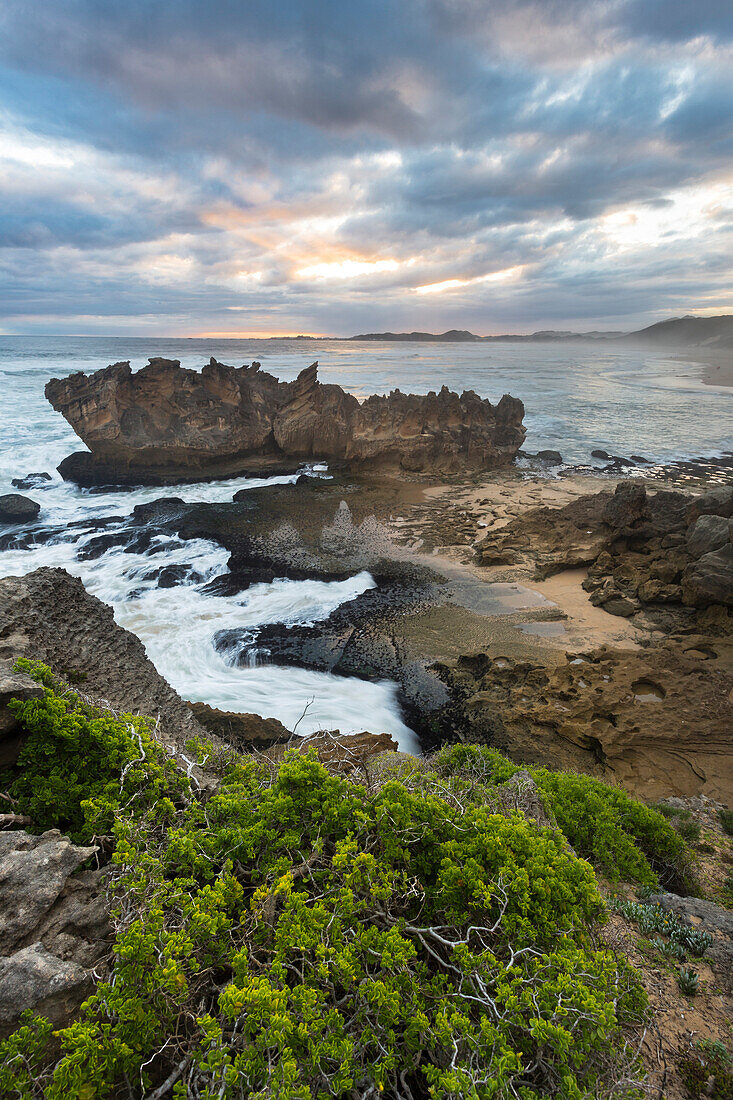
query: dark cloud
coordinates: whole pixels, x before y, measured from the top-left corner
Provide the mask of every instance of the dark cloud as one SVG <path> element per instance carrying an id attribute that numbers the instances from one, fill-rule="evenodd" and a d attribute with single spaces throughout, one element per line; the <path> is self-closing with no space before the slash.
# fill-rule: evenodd
<path id="1" fill-rule="evenodd" d="M 730 283 L 733 127 L 733 7 L 715 0 L 400 0 L 250 2 L 181 0 L 58 0 L 52 5 L 6 0 L 0 11 L 0 126 L 5 164 L 0 211 L 1 326 L 23 328 L 43 317 L 139 318 L 161 330 L 281 326 L 314 330 L 441 323 L 485 329 L 525 318 L 530 327 L 582 318 L 653 314 L 719 298 Z M 417 295 L 417 288 L 450 280 L 447 295 Z M 502 282 L 481 281 L 496 271 L 523 271 Z"/>

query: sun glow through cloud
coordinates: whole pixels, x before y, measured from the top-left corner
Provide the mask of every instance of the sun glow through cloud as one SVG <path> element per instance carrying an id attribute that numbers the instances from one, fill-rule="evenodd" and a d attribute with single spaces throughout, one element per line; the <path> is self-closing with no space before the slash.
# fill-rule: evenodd
<path id="1" fill-rule="evenodd" d="M 733 189 L 730 115 L 733 102 L 733 30 L 728 3 L 653 0 L 477 3 L 472 0 L 410 0 L 390 5 L 320 5 L 312 20 L 302 20 L 302 2 L 283 0 L 274 14 L 259 4 L 236 5 L 210 0 L 203 20 L 194 5 L 158 0 L 153 19 L 144 0 L 115 5 L 79 0 L 44 6 L 6 2 L 0 21 L 0 328 L 13 332 L 58 331 L 224 332 L 234 313 L 251 332 L 352 334 L 359 331 L 466 328 L 476 332 L 637 328 L 675 314 L 733 307 Z"/>

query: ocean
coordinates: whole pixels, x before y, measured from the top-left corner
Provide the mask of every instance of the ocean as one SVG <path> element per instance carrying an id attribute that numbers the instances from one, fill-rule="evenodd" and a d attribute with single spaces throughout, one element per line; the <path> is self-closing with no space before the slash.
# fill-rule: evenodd
<path id="1" fill-rule="evenodd" d="M 317 358 L 322 381 L 337 383 L 361 397 L 398 388 L 419 394 L 446 385 L 455 390 L 471 389 L 496 401 L 507 391 L 526 403 L 527 450 L 556 449 L 571 463 L 589 463 L 595 447 L 625 456 L 636 452 L 655 462 L 733 452 L 733 390 L 703 385 L 700 364 L 656 352 L 606 345 L 444 344 L 278 340 L 231 340 L 65 337 L 0 337 L 0 494 L 15 491 L 10 480 L 32 471 L 49 471 L 53 481 L 29 494 L 43 506 L 35 528 L 46 540 L 28 548 L 0 550 L 0 576 L 21 575 L 42 565 L 62 566 L 83 579 L 87 589 L 112 606 L 118 623 L 140 636 L 153 663 L 183 697 L 226 709 L 276 717 L 291 729 L 309 704 L 298 731 L 326 730 L 390 732 L 406 750 L 416 744 L 399 711 L 396 686 L 254 662 L 246 669 L 229 664 L 213 647 L 213 636 L 222 629 L 245 628 L 255 640 L 258 627 L 268 623 L 310 623 L 325 619 L 334 608 L 375 584 L 368 572 L 340 582 L 277 580 L 270 585 L 259 584 L 232 598 L 202 593 L 205 583 L 226 570 L 227 553 L 205 539 L 184 543 L 161 536 L 145 554 L 134 555 L 114 546 L 99 558 L 84 561 L 85 536 L 67 526 L 71 521 L 98 516 L 127 516 L 135 505 L 166 494 L 161 488 L 89 494 L 61 481 L 54 468 L 70 451 L 84 449 L 71 429 L 43 398 L 46 380 L 80 370 L 91 371 L 123 359 L 142 367 L 151 355 L 178 359 L 187 367 L 200 368 L 211 356 L 234 365 L 259 360 L 263 368 L 288 381 Z M 188 500 L 229 501 L 237 490 L 268 483 L 238 478 L 225 482 L 175 487 L 175 494 Z M 147 578 L 152 562 L 188 566 L 188 582 L 166 590 Z"/>

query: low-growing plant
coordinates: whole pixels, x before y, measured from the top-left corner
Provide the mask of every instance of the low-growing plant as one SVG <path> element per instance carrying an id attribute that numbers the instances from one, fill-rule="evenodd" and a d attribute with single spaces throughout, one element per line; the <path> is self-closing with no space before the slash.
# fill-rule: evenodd
<path id="1" fill-rule="evenodd" d="M 587 859 L 611 881 L 627 880 L 651 887 L 661 884 L 676 887 L 676 892 L 693 892 L 695 887 L 690 854 L 683 840 L 662 814 L 618 789 L 593 778 L 529 766 L 529 771 L 543 794 L 560 828 L 577 853 Z M 493 788 L 505 782 L 520 769 L 493 749 L 478 746 L 456 745 L 441 750 L 434 760 L 438 773 L 477 784 L 482 788 Z"/>
<path id="2" fill-rule="evenodd" d="M 659 933 L 670 937 L 670 942 L 676 945 L 683 951 L 701 958 L 712 944 L 712 935 L 688 924 L 672 913 L 666 912 L 659 904 L 646 904 L 616 899 L 613 904 L 614 909 L 626 919 L 635 923 L 644 934 Z M 674 949 L 670 948 L 666 953 L 674 956 Z"/>
<path id="3" fill-rule="evenodd" d="M 733 836 L 733 809 L 719 808 L 718 814 L 722 829 L 728 836 Z"/>
<path id="4" fill-rule="evenodd" d="M 690 968 L 684 967 L 679 969 L 677 979 L 680 990 L 683 994 L 689 997 L 695 996 L 699 990 L 699 977 L 698 973 Z"/>
<path id="5" fill-rule="evenodd" d="M 673 940 L 666 941 L 659 937 L 655 937 L 651 942 L 654 947 L 661 953 L 667 957 L 675 960 L 682 961 L 686 958 L 686 950 L 681 944 Z"/>
<path id="6" fill-rule="evenodd" d="M 27 1020 L 0 1048 L 0 1095 L 57 1100 L 153 1095 L 228 1100 L 314 1100 L 327 1097 L 456 1100 L 640 1098 L 639 1071 L 624 1042 L 624 1029 L 645 1012 L 645 998 L 636 974 L 609 951 L 595 949 L 591 929 L 605 915 L 592 868 L 572 853 L 558 830 L 540 828 L 519 813 L 501 814 L 429 777 L 413 788 L 391 779 L 376 792 L 328 773 L 314 757 L 290 753 L 277 770 L 246 757 L 223 762 L 220 786 L 210 798 L 170 799 L 165 814 L 147 797 L 121 802 L 113 828 L 112 891 L 116 935 L 111 970 L 53 1046 L 42 1022 Z M 137 763 L 143 788 L 160 763 L 147 756 Z M 138 739 L 124 718 L 118 731 L 131 752 Z M 50 711 L 64 727 L 70 704 Z"/>
<path id="7" fill-rule="evenodd" d="M 38 832 L 57 827 L 79 844 L 110 834 L 116 816 L 124 805 L 129 810 L 133 803 L 156 807 L 157 814 L 166 815 L 176 801 L 190 794 L 190 784 L 154 736 L 154 722 L 144 717 L 114 713 L 86 703 L 78 694 L 59 681 L 44 664 L 20 658 L 15 666 L 33 676 L 44 688 L 43 698 L 11 702 L 9 707 L 24 728 L 25 739 L 15 766 L 0 772 L 0 787 L 16 801 L 18 812 L 30 816 Z"/>
<path id="8" fill-rule="evenodd" d="M 695 1043 L 691 1050 L 682 1058 L 679 1064 L 680 1076 L 686 1088 L 691 1100 L 700 1100 L 704 1097 L 714 1100 L 733 1100 L 733 1058 L 721 1041 L 702 1040 Z"/>

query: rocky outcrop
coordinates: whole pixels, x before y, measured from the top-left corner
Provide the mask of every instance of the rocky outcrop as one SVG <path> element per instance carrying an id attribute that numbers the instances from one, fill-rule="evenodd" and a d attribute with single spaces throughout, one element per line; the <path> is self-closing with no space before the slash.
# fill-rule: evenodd
<path id="1" fill-rule="evenodd" d="M 24 702 L 30 699 L 43 697 L 43 688 L 26 673 L 14 670 L 12 660 L 0 660 L 0 768 L 5 768 L 14 763 L 22 744 L 22 732 L 15 716 L 9 706 L 11 700 Z"/>
<path id="2" fill-rule="evenodd" d="M 147 656 L 142 642 L 133 634 L 116 624 L 112 609 L 86 591 L 81 581 L 64 570 L 44 567 L 18 578 L 0 579 L 0 658 L 12 661 L 22 656 L 43 661 L 61 676 L 78 685 L 80 690 L 118 711 L 149 715 L 160 720 L 160 732 L 163 739 L 180 746 L 191 736 L 203 736 L 203 731 L 184 702 L 159 674 Z"/>
<path id="3" fill-rule="evenodd" d="M 622 617 L 640 616 L 639 623 L 668 628 L 704 623 L 708 629 L 723 633 L 730 629 L 729 609 L 733 606 L 733 488 L 720 488 L 697 498 L 669 490 L 649 494 L 643 486 L 630 482 L 619 484 L 614 493 L 607 490 L 577 498 L 562 508 L 535 507 L 502 528 L 490 531 L 476 547 L 481 564 L 533 564 L 536 578 L 543 578 L 571 567 L 588 566 L 588 576 L 584 584 L 593 604 Z"/>
<path id="4" fill-rule="evenodd" d="M 0 497 L 0 524 L 13 524 L 33 521 L 38 516 L 41 506 L 29 498 L 19 494 L 7 494 Z"/>
<path id="5" fill-rule="evenodd" d="M 96 702 L 120 712 L 143 714 L 159 720 L 160 739 L 180 753 L 189 737 L 212 737 L 208 722 L 200 723 L 191 709 L 156 670 L 139 638 L 115 623 L 112 609 L 86 591 L 81 581 L 62 569 L 41 568 L 22 577 L 0 579 L 0 659 L 9 663 L 2 666 L 10 677 L 13 662 L 22 656 L 43 661 Z M 285 740 L 290 735 L 279 723 L 253 715 L 234 715 L 240 726 L 246 723 L 250 741 L 271 744 L 278 736 Z M 5 684 L 12 697 L 24 698 L 36 685 L 25 676 Z M 16 755 L 22 743 L 22 731 L 8 725 L 8 743 Z"/>
<path id="6" fill-rule="evenodd" d="M 15 1028 L 23 1011 L 30 1009 L 49 1018 L 56 1027 L 68 1022 L 95 984 L 94 968 L 99 969 L 110 949 L 111 930 L 104 872 L 93 869 L 80 870 L 97 849 L 76 846 L 54 829 L 36 837 L 24 831 L 0 832 L 0 1036 Z"/>
<path id="7" fill-rule="evenodd" d="M 339 387 L 318 382 L 316 362 L 301 372 L 295 381 L 287 384 L 260 370 L 258 363 L 236 369 L 213 360 L 199 372 L 181 368 L 179 361 L 156 359 L 134 374 L 128 362 L 118 363 L 89 375 L 79 373 L 47 383 L 46 398 L 68 421 L 92 453 L 72 456 L 59 467 L 61 474 L 80 483 L 161 481 L 210 476 L 228 476 L 245 471 L 254 456 L 327 460 L 359 465 L 375 463 L 415 471 L 489 468 L 511 463 L 524 439 L 522 402 L 505 394 L 496 406 L 469 390 L 459 396 L 445 388 L 422 397 L 394 391 L 387 396 L 372 396 L 362 403 Z"/>
<path id="8" fill-rule="evenodd" d="M 733 800 L 733 678 L 697 647 L 693 636 L 684 645 L 672 642 L 649 650 L 627 651 L 602 647 L 584 654 L 569 654 L 565 663 L 555 667 L 542 662 L 476 654 L 438 668 L 450 690 L 462 739 L 492 745 L 517 761 L 588 773 L 618 784 L 649 801 L 674 793 L 686 797 L 704 794 L 729 805 Z"/>

